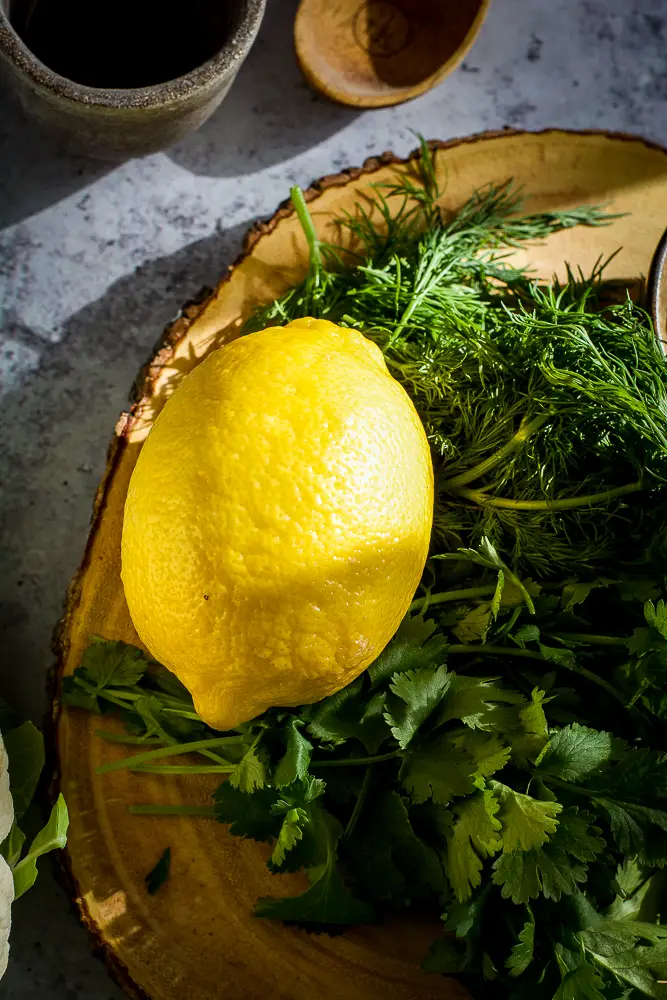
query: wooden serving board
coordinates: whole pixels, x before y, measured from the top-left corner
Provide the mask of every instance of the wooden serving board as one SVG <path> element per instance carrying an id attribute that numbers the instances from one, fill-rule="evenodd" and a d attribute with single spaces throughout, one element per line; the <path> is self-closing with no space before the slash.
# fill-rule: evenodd
<path id="1" fill-rule="evenodd" d="M 413 918 L 352 930 L 340 936 L 315 935 L 256 918 L 251 913 L 256 897 L 302 891 L 298 876 L 271 877 L 264 865 L 267 851 L 260 845 L 230 837 L 223 826 L 206 819 L 134 817 L 127 813 L 130 803 L 206 803 L 217 782 L 114 773 L 97 778 L 96 766 L 125 755 L 128 748 L 107 743 L 94 736 L 100 720 L 88 713 L 60 708 L 57 692 L 60 678 L 74 670 L 92 633 L 136 643 L 119 576 L 122 514 L 128 481 L 144 438 L 169 394 L 203 356 L 237 336 L 242 322 L 255 306 L 280 294 L 304 274 L 307 262 L 306 244 L 291 208 L 284 205 L 269 222 L 254 226 L 246 240 L 244 253 L 205 302 L 186 307 L 182 317 L 166 331 L 161 349 L 138 376 L 131 410 L 120 417 L 111 442 L 106 472 L 98 492 L 84 561 L 69 591 L 66 615 L 58 635 L 53 716 L 57 763 L 54 786 L 63 789 L 72 819 L 65 863 L 72 892 L 84 922 L 102 949 L 112 972 L 131 996 L 167 1000 L 455 1000 L 466 995 L 456 982 L 421 972 L 419 965 L 438 924 Z M 667 150 L 627 136 L 549 131 L 537 134 L 506 132 L 439 144 L 436 163 L 446 210 L 456 210 L 475 188 L 512 177 L 525 189 L 531 210 L 563 209 L 583 203 L 611 203 L 615 211 L 630 213 L 604 229 L 571 229 L 526 252 L 539 276 L 564 275 L 563 260 L 587 270 L 619 246 L 623 248 L 610 267 L 609 276 L 627 279 L 645 275 L 658 239 L 667 225 Z M 353 207 L 369 186 L 410 170 L 410 163 L 386 154 L 357 169 L 323 179 L 306 192 L 316 226 L 325 239 L 340 239 L 332 219 Z M 173 851 L 169 882 L 152 898 L 146 892 L 144 878 L 166 846 Z"/>

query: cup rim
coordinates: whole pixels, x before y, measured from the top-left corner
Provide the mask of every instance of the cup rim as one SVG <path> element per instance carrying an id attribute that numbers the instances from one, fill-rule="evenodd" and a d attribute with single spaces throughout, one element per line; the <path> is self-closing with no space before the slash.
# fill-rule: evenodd
<path id="1" fill-rule="evenodd" d="M 171 80 L 139 88 L 98 88 L 76 83 L 52 70 L 34 55 L 12 26 L 4 5 L 0 0 L 0 53 L 34 83 L 48 91 L 60 100 L 67 99 L 75 103 L 106 108 L 110 110 L 136 108 L 146 109 L 164 107 L 165 103 L 174 103 L 192 96 L 193 90 L 200 90 L 217 81 L 221 75 L 238 67 L 250 50 L 259 29 L 265 9 L 266 0 L 237 0 L 239 16 L 237 25 L 215 55 L 186 74 Z"/>

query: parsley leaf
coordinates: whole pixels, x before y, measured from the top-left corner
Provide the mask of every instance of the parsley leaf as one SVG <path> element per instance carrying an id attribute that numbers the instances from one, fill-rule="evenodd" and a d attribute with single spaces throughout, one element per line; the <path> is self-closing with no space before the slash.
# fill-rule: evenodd
<path id="1" fill-rule="evenodd" d="M 80 670 L 87 681 L 100 690 L 112 686 L 118 687 L 134 685 L 144 676 L 149 664 L 142 651 L 136 647 L 120 641 L 109 641 L 96 636 L 83 653 Z"/>
<path id="2" fill-rule="evenodd" d="M 395 676 L 390 686 L 392 694 L 388 700 L 385 717 L 391 729 L 391 733 L 403 749 L 408 745 L 422 725 L 430 716 L 439 704 L 450 684 L 451 677 L 444 665 L 439 667 L 424 667 L 417 671 L 409 670 Z"/>
<path id="3" fill-rule="evenodd" d="M 506 966 L 509 971 L 510 976 L 515 977 L 519 976 L 527 970 L 533 958 L 535 939 L 535 919 L 530 906 L 526 906 L 528 918 L 518 936 L 518 941 L 513 947 L 510 955 L 506 962 Z"/>
<path id="4" fill-rule="evenodd" d="M 437 804 L 446 805 L 454 798 L 466 795 L 474 790 L 474 775 L 477 767 L 471 756 L 453 743 L 449 736 L 441 736 L 416 746 L 411 746 L 404 756 L 399 778 L 415 803 L 421 803 L 432 797 Z"/>
<path id="5" fill-rule="evenodd" d="M 264 787 L 267 779 L 265 762 L 261 759 L 253 743 L 247 750 L 239 762 L 234 767 L 229 776 L 229 782 L 231 786 L 245 793 L 251 793 Z"/>
<path id="6" fill-rule="evenodd" d="M 287 745 L 285 755 L 277 766 L 273 778 L 273 782 L 277 787 L 281 787 L 292 784 L 296 780 L 306 778 L 312 753 L 312 744 L 300 733 L 300 728 L 304 723 L 296 717 L 291 717 L 287 724 Z"/>
<path id="7" fill-rule="evenodd" d="M 442 665 L 446 657 L 447 642 L 442 634 L 435 634 L 436 623 L 420 616 L 405 617 L 391 641 L 368 669 L 371 685 L 374 689 L 397 674 L 409 670 L 414 671 L 422 668 Z"/>
<path id="8" fill-rule="evenodd" d="M 575 809 L 566 809 L 561 813 L 555 833 L 543 846 L 526 851 L 519 850 L 502 854 L 494 863 L 492 880 L 495 885 L 500 886 L 503 898 L 510 898 L 514 904 L 526 903 L 542 894 L 548 899 L 558 901 L 563 894 L 570 895 L 576 891 L 577 885 L 586 880 L 587 862 L 593 860 L 604 848 L 604 842 L 598 835 L 597 828 L 590 826 L 590 816 Z"/>
<path id="9" fill-rule="evenodd" d="M 222 823 L 229 824 L 229 831 L 232 835 L 262 842 L 270 842 L 278 836 L 282 823 L 281 817 L 277 815 L 271 810 L 278 800 L 278 792 L 271 788 L 256 789 L 253 794 L 247 794 L 232 786 L 229 781 L 224 781 L 214 793 L 214 807 L 217 820 Z"/>
<path id="10" fill-rule="evenodd" d="M 576 722 L 554 733 L 536 761 L 538 772 L 545 773 L 559 778 L 564 781 L 577 782 L 599 772 L 610 759 L 613 747 L 613 741 L 610 733 L 595 731 Z"/>
<path id="11" fill-rule="evenodd" d="M 550 801 L 540 801 L 495 781 L 490 781 L 490 788 L 498 803 L 497 819 L 502 829 L 503 852 L 526 851 L 541 847 L 556 831 L 558 824 L 557 816 L 562 812 L 561 803 Z"/>
<path id="12" fill-rule="evenodd" d="M 330 814 L 321 811 L 319 818 L 319 833 L 326 846 L 326 859 L 323 864 L 309 871 L 311 887 L 299 896 L 274 899 L 265 897 L 258 900 L 254 913 L 260 917 L 297 923 L 303 925 L 344 925 L 375 922 L 376 913 L 367 903 L 355 898 L 345 886 L 337 868 L 337 843 L 340 837 L 340 826 Z"/>
<path id="13" fill-rule="evenodd" d="M 602 991 L 604 984 L 598 972 L 592 965 L 582 964 L 575 969 L 567 972 L 560 986 L 554 996 L 553 1000 L 606 1000 Z"/>
<path id="14" fill-rule="evenodd" d="M 457 900 L 464 901 L 470 897 L 473 889 L 481 884 L 481 872 L 484 860 L 497 851 L 501 844 L 499 833 L 501 826 L 496 817 L 499 807 L 494 797 L 487 791 L 481 791 L 454 806 L 453 811 L 455 820 L 447 840 L 446 868 L 448 877 Z"/>

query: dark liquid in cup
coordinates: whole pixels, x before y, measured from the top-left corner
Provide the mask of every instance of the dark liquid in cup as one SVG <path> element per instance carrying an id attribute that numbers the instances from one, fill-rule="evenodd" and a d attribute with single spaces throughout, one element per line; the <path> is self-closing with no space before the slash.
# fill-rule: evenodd
<path id="1" fill-rule="evenodd" d="M 101 88 L 127 89 L 163 83 L 188 73 L 215 55 L 224 44 L 233 26 L 232 5 L 229 0 L 10 0 L 10 19 L 15 29 L 32 53 L 49 68 L 76 83 Z"/>

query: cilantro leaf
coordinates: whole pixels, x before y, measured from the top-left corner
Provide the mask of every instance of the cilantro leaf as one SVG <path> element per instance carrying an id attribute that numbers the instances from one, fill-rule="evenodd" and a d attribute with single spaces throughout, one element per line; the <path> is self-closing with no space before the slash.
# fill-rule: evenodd
<path id="1" fill-rule="evenodd" d="M 345 859 L 365 897 L 379 902 L 392 901 L 404 906 L 415 899 L 427 898 L 444 891 L 444 874 L 442 864 L 435 849 L 427 845 L 415 831 L 405 801 L 396 791 L 386 791 L 374 798 L 365 811 L 365 818 L 358 825 L 346 846 Z M 438 814 L 442 820 L 444 810 Z"/>
<path id="2" fill-rule="evenodd" d="M 154 895 L 169 877 L 171 861 L 171 850 L 168 846 L 162 854 L 154 867 L 145 877 L 146 888 L 149 895 Z"/>
<path id="3" fill-rule="evenodd" d="M 391 695 L 388 700 L 385 718 L 391 729 L 391 733 L 404 750 L 425 721 L 429 718 L 441 701 L 450 684 L 450 675 L 444 666 L 439 667 L 425 667 L 416 671 L 408 670 L 395 676 L 390 686 Z"/>
<path id="4" fill-rule="evenodd" d="M 368 669 L 372 689 L 380 686 L 395 675 L 409 670 L 414 671 L 422 668 L 442 665 L 445 661 L 447 644 L 445 637 L 435 633 L 437 623 L 419 616 L 405 617 L 395 635 L 379 656 Z"/>
<path id="5" fill-rule="evenodd" d="M 214 794 L 214 807 L 217 820 L 222 823 L 229 824 L 229 831 L 232 835 L 262 842 L 270 842 L 278 836 L 282 823 L 282 818 L 271 811 L 278 800 L 278 791 L 269 787 L 258 789 L 252 794 L 245 793 L 236 788 L 228 781 L 223 781 Z"/>
<path id="6" fill-rule="evenodd" d="M 563 894 L 570 895 L 576 891 L 577 885 L 586 880 L 587 862 L 594 859 L 604 848 L 604 842 L 598 835 L 597 828 L 590 826 L 590 815 L 571 808 L 563 810 L 556 830 L 551 839 L 540 847 L 525 851 L 519 850 L 503 854 L 494 862 L 492 879 L 494 884 L 500 886 L 503 898 L 510 898 L 514 904 L 526 903 L 542 894 L 548 899 L 558 901 Z"/>
<path id="7" fill-rule="evenodd" d="M 553 1000 L 606 1000 L 601 990 L 605 987 L 603 981 L 595 968 L 587 964 L 582 964 L 575 969 L 567 972 L 560 986 L 554 995 Z"/>
<path id="8" fill-rule="evenodd" d="M 339 745 L 349 739 L 358 739 L 369 754 L 375 753 L 379 747 L 390 735 L 390 730 L 384 718 L 385 691 L 377 691 L 368 700 L 364 688 L 364 674 L 345 688 L 325 699 L 315 706 L 308 724 L 308 732 L 319 740 Z"/>
<path id="9" fill-rule="evenodd" d="M 310 870 L 311 887 L 299 896 L 274 899 L 265 897 L 258 900 L 254 913 L 260 917 L 308 925 L 345 925 L 375 922 L 376 914 L 372 907 L 352 895 L 345 886 L 337 868 L 337 843 L 341 834 L 340 826 L 330 814 L 321 811 L 319 818 L 320 835 L 326 846 L 326 860 L 322 865 Z"/>
<path id="10" fill-rule="evenodd" d="M 643 865 L 664 867 L 667 862 L 667 812 L 635 803 L 621 802 L 597 796 L 594 801 L 603 811 L 609 821 L 612 835 L 618 848 L 623 854 L 638 859 Z"/>
<path id="11" fill-rule="evenodd" d="M 299 841 L 303 840 L 303 827 L 308 819 L 308 815 L 304 809 L 297 807 L 287 809 L 282 823 L 271 858 L 271 862 L 275 867 L 279 867 L 284 863 L 287 853 L 293 849 Z"/>
<path id="12" fill-rule="evenodd" d="M 265 786 L 267 779 L 265 763 L 260 757 L 254 745 L 251 745 L 244 754 L 240 761 L 235 765 L 229 776 L 229 782 L 233 788 L 237 788 L 242 792 L 249 794 Z"/>
<path id="13" fill-rule="evenodd" d="M 100 690 L 112 686 L 117 687 L 136 685 L 144 675 L 150 663 L 139 648 L 120 641 L 113 641 L 94 636 L 83 654 L 79 669 L 85 680 Z"/>
<path id="14" fill-rule="evenodd" d="M 427 972 L 445 975 L 452 975 L 463 972 L 466 968 L 466 949 L 460 941 L 447 936 L 442 936 L 434 941 L 430 947 L 429 952 L 422 963 L 422 968 Z"/>
<path id="15" fill-rule="evenodd" d="M 445 735 L 413 747 L 405 753 L 400 771 L 399 778 L 415 803 L 421 803 L 432 797 L 437 804 L 446 805 L 454 798 L 466 795 L 473 791 L 474 785 L 475 764 L 471 756 L 457 746 Z"/>
<path id="16" fill-rule="evenodd" d="M 496 817 L 499 805 L 489 791 L 480 791 L 452 807 L 455 820 L 447 840 L 446 871 L 457 901 L 464 901 L 470 897 L 473 889 L 481 884 L 481 872 L 484 860 L 497 851 L 501 844 L 499 835 L 500 824 Z"/>
<path id="17" fill-rule="evenodd" d="M 502 769 L 507 763 L 511 754 L 510 746 L 504 746 L 499 736 L 494 733 L 476 729 L 465 728 L 453 731 L 448 734 L 453 744 L 471 757 L 474 763 L 476 776 L 487 777 Z"/>
<path id="18" fill-rule="evenodd" d="M 520 693 L 499 686 L 494 678 L 477 678 L 457 675 L 452 672 L 450 676 L 450 683 L 443 702 L 443 708 L 438 717 L 438 724 L 442 725 L 451 720 L 460 720 L 467 726 L 473 728 L 493 728 L 493 719 L 497 716 L 496 705 L 515 705 L 526 701 Z"/>
<path id="19" fill-rule="evenodd" d="M 490 607 L 482 604 L 468 611 L 465 616 L 458 621 L 451 631 L 463 644 L 484 642 L 491 623 L 492 615 Z"/>
<path id="20" fill-rule="evenodd" d="M 533 958 L 535 938 L 535 919 L 531 908 L 527 904 L 526 909 L 528 918 L 518 936 L 518 941 L 513 947 L 510 956 L 505 963 L 511 977 L 516 977 L 524 973 L 528 968 Z"/>
<path id="21" fill-rule="evenodd" d="M 577 782 L 599 772 L 610 759 L 613 747 L 613 743 L 611 734 L 594 730 L 576 723 L 563 728 L 552 736 L 536 762 L 538 772 L 546 773 L 564 781 Z"/>
<path id="22" fill-rule="evenodd" d="M 561 813 L 563 806 L 557 801 L 540 801 L 522 793 L 517 792 L 508 786 L 492 780 L 489 786 L 498 804 L 497 818 L 502 829 L 503 852 L 526 851 L 541 847 L 556 831 L 558 824 L 557 816 Z"/>
<path id="23" fill-rule="evenodd" d="M 274 774 L 273 782 L 277 787 L 281 787 L 292 784 L 296 780 L 304 778 L 308 771 L 313 748 L 311 743 L 299 732 L 303 722 L 296 717 L 292 716 L 287 723 L 287 745 L 285 755 L 279 763 Z"/>

